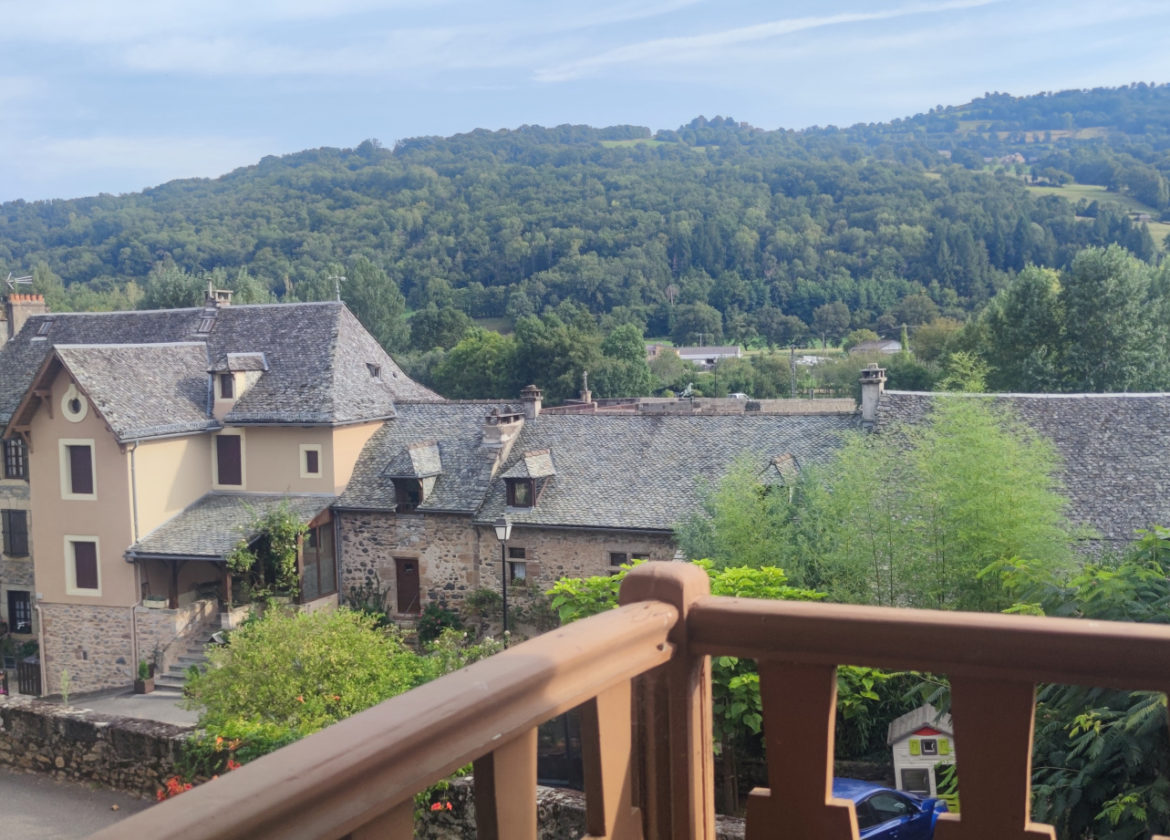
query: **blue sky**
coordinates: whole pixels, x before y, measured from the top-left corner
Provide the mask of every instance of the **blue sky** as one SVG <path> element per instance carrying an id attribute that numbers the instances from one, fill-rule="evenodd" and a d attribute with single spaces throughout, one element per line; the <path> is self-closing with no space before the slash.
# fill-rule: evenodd
<path id="1" fill-rule="evenodd" d="M 1170 4 L 1160 0 L 852 0 L 646 0 L 637 4 L 612 0 L 281 0 L 0 0 L 0 202 L 131 192 L 180 177 L 213 177 L 272 155 L 321 146 L 351 147 L 370 137 L 390 146 L 401 138 L 536 124 L 645 125 L 655 129 L 676 127 L 701 114 L 729 116 L 768 129 L 890 120 L 999 90 L 1019 95 L 1047 90 L 1170 81 Z"/>

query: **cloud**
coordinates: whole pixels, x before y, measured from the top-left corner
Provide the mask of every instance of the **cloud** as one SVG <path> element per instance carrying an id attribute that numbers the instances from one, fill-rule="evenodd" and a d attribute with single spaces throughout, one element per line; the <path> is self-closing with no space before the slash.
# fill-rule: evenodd
<path id="1" fill-rule="evenodd" d="M 841 13 L 816 17 L 789 18 L 697 35 L 655 39 L 623 46 L 583 59 L 541 69 L 536 72 L 537 80 L 550 82 L 571 80 L 601 73 L 614 66 L 636 64 L 674 64 L 716 60 L 731 50 L 801 32 L 830 27 L 975 8 L 1000 3 L 1004 0 L 947 0 L 937 3 L 919 4 L 878 11 Z"/>

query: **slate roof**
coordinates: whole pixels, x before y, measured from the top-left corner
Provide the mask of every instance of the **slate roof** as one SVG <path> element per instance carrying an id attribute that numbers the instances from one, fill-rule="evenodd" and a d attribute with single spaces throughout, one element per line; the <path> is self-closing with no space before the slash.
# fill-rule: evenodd
<path id="1" fill-rule="evenodd" d="M 990 395 L 996 404 L 1008 407 L 1024 423 L 1051 440 L 1064 462 L 1060 474 L 1071 502 L 1069 514 L 1072 521 L 1093 527 L 1103 541 L 1122 543 L 1132 540 L 1137 529 L 1170 524 L 1170 394 L 1112 394 L 1060 395 L 1012 394 Z M 915 392 L 885 391 L 878 402 L 877 431 L 898 423 L 920 422 L 934 398 L 963 398 L 968 395 L 942 395 Z"/>
<path id="2" fill-rule="evenodd" d="M 896 742 L 918 730 L 924 727 L 930 727 L 949 736 L 953 735 L 954 731 L 951 715 L 947 714 L 939 715 L 934 706 L 928 703 L 921 706 L 897 718 L 888 725 L 887 744 L 892 746 Z"/>
<path id="3" fill-rule="evenodd" d="M 233 354 L 263 354 L 268 368 L 235 405 L 224 421 L 229 424 L 272 423 L 311 425 L 335 425 L 386 418 L 394 415 L 394 403 L 399 400 L 438 401 L 443 398 L 408 378 L 341 302 L 229 306 L 213 310 L 195 308 L 105 313 L 60 313 L 30 317 L 19 334 L 0 349 L 0 423 L 6 424 L 53 346 L 198 342 L 206 345 L 205 377 L 210 365 Z M 166 418 L 159 415 L 154 425 L 164 425 Z"/>
<path id="4" fill-rule="evenodd" d="M 157 436 L 195 432 L 219 427 L 209 414 L 210 398 L 206 346 L 200 342 L 174 344 L 116 345 L 62 345 L 56 349 L 57 356 L 85 392 L 120 442 Z"/>
<path id="5" fill-rule="evenodd" d="M 490 482 L 493 455 L 482 447 L 482 433 L 486 417 L 493 408 L 502 414 L 514 411 L 507 403 L 451 403 L 434 404 L 398 404 L 395 418 L 389 421 L 371 437 L 360 456 L 350 481 L 336 506 L 342 509 L 375 510 L 395 510 L 396 498 L 391 478 L 407 466 L 403 460 L 407 447 L 425 441 L 435 441 L 441 470 L 430 493 L 418 508 L 419 512 L 450 511 L 472 514 L 480 507 Z"/>
<path id="6" fill-rule="evenodd" d="M 521 453 L 521 457 L 508 469 L 500 476 L 506 479 L 511 478 L 546 478 L 556 474 L 551 452 L 547 449 L 533 451 L 528 451 Z"/>
<path id="7" fill-rule="evenodd" d="M 392 459 L 385 469 L 384 475 L 389 478 L 423 478 L 436 476 L 442 473 L 442 465 L 438 442 L 434 440 L 416 442 L 406 446 Z"/>
<path id="8" fill-rule="evenodd" d="M 556 464 L 556 475 L 543 489 L 533 508 L 507 507 L 504 481 L 494 481 L 476 520 L 490 523 L 505 513 L 514 524 L 590 528 L 667 531 L 699 506 L 705 487 L 721 478 L 737 457 L 745 454 L 758 461 L 761 471 L 776 456 L 791 454 L 803 465 L 822 461 L 840 446 L 843 431 L 858 428 L 855 414 L 805 416 L 684 416 L 546 415 L 527 421 L 501 472 L 506 474 L 532 450 L 549 449 Z"/>
<path id="9" fill-rule="evenodd" d="M 130 555 L 223 561 L 241 538 L 256 536 L 248 531 L 248 527 L 255 519 L 276 509 L 283 503 L 287 503 L 300 520 L 307 523 L 336 499 L 331 495 L 235 494 L 214 492 L 205 495 L 138 541 L 126 553 Z"/>

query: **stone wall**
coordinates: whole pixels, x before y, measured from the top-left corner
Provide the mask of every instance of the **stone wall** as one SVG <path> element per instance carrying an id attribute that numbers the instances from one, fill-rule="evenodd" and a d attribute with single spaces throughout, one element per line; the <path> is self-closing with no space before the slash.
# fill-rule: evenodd
<path id="1" fill-rule="evenodd" d="M 112 687 L 129 685 L 136 677 L 137 667 L 132 648 L 133 608 L 59 604 L 41 604 L 44 644 L 41 654 L 45 672 L 44 694 L 57 694 L 61 692 L 61 677 L 63 670 L 68 669 L 72 694 Z"/>
<path id="2" fill-rule="evenodd" d="M 187 646 L 195 641 L 213 625 L 218 629 L 218 602 L 213 599 L 203 599 L 177 609 L 157 609 L 138 606 L 133 608 L 135 617 L 139 659 L 144 659 L 156 666 L 156 673 L 165 673 L 187 650 Z"/>
<path id="3" fill-rule="evenodd" d="M 151 721 L 117 717 L 64 709 L 58 706 L 26 698 L 12 697 L 0 703 L 0 764 L 50 775 L 56 779 L 95 784 L 152 797 L 175 772 L 176 760 L 189 728 Z"/>
<path id="4" fill-rule="evenodd" d="M 474 525 L 468 515 L 433 514 L 345 513 L 339 515 L 341 535 L 341 592 L 347 594 L 356 587 L 371 586 L 386 594 L 386 602 L 392 610 L 397 601 L 395 558 L 413 558 L 419 562 L 421 603 L 433 602 L 457 607 L 468 593 L 479 588 L 501 589 L 500 545 L 490 527 Z M 521 602 L 532 593 L 542 593 L 561 577 L 577 577 L 607 574 L 611 565 L 611 554 L 638 555 L 654 560 L 672 560 L 676 550 L 670 534 L 574 529 L 530 528 L 515 524 L 507 547 L 524 550 L 527 575 L 526 585 L 509 585 L 509 598 Z"/>

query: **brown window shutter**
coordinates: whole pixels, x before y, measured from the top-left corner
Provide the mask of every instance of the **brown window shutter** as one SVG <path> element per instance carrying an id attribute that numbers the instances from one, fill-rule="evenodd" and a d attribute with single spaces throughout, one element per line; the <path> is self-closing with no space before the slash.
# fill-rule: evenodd
<path id="1" fill-rule="evenodd" d="M 96 544 L 92 542 L 73 542 L 73 546 L 75 570 L 75 581 L 77 589 L 98 589 L 98 574 Z"/>
<path id="2" fill-rule="evenodd" d="M 320 472 L 319 465 L 319 452 L 316 450 L 305 450 L 305 456 L 306 460 L 305 469 L 306 473 L 315 475 Z"/>
<path id="3" fill-rule="evenodd" d="M 70 492 L 74 494 L 93 494 L 92 448 L 87 445 L 67 445 L 70 467 Z"/>
<path id="4" fill-rule="evenodd" d="M 216 438 L 217 476 L 217 484 L 222 485 L 242 485 L 241 447 L 241 437 L 236 435 L 221 435 Z"/>
<path id="5" fill-rule="evenodd" d="M 226 399 L 230 399 L 234 398 L 234 376 L 230 373 L 220 374 L 220 384 L 221 398 Z"/>
<path id="6" fill-rule="evenodd" d="M 3 553 L 16 557 L 28 556 L 27 512 L 23 510 L 3 510 L 2 515 L 3 541 Z"/>

